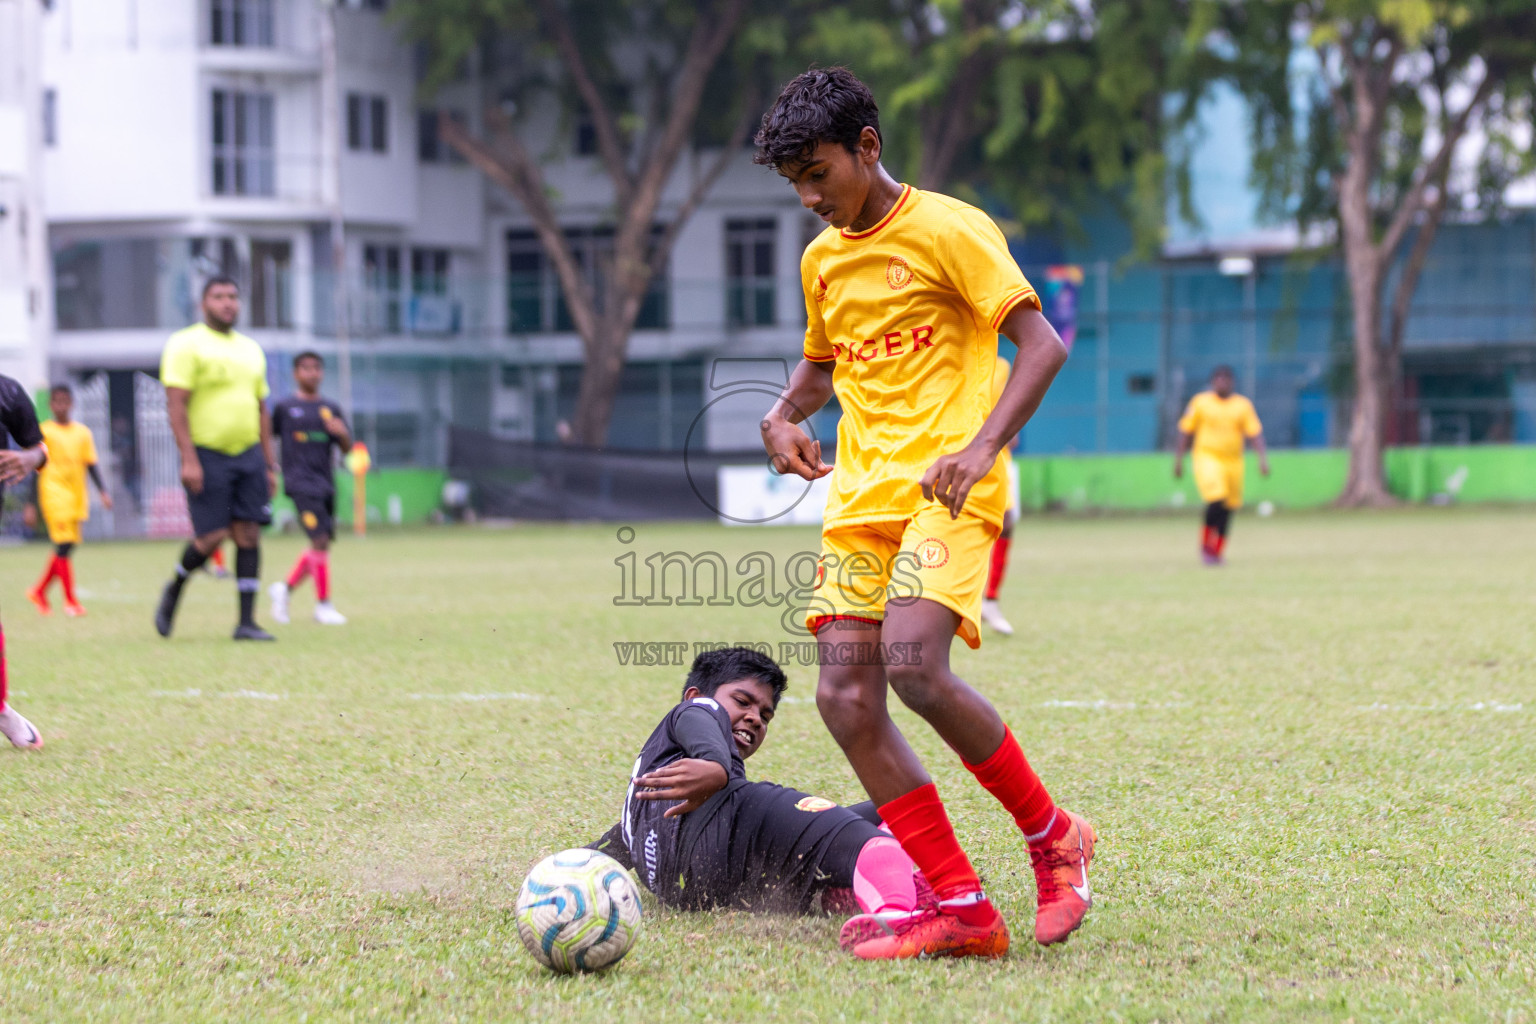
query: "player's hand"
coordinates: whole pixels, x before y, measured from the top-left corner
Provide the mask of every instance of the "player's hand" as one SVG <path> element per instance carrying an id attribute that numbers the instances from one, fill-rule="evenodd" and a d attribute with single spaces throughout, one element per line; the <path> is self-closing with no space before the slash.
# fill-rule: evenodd
<path id="1" fill-rule="evenodd" d="M 0 449 L 0 482 L 13 483 L 22 479 L 30 472 L 37 468 L 40 457 L 35 449 Z"/>
<path id="2" fill-rule="evenodd" d="M 37 509 L 34 505 L 28 504 L 23 509 L 23 520 L 25 528 L 29 531 L 35 530 L 37 526 L 38 514 Z"/>
<path id="3" fill-rule="evenodd" d="M 1175 461 L 1173 468 L 1173 475 L 1175 479 L 1180 479 L 1183 475 L 1183 463 L 1181 459 Z"/>
<path id="4" fill-rule="evenodd" d="M 684 758 L 635 779 L 635 797 L 646 800 L 674 800 L 683 801 L 663 812 L 665 817 L 676 817 L 697 809 L 727 783 L 728 777 L 725 769 L 716 762 L 702 759 Z"/>
<path id="5" fill-rule="evenodd" d="M 774 470 L 783 475 L 796 475 L 809 481 L 831 474 L 833 467 L 823 462 L 820 441 L 812 441 L 799 426 L 781 417 L 769 416 L 759 424 L 762 439 Z"/>
<path id="6" fill-rule="evenodd" d="M 1267 478 L 1272 474 L 1267 459 L 1261 459 L 1259 465 L 1261 475 Z"/>
<path id="7" fill-rule="evenodd" d="M 102 506 L 105 510 L 110 511 L 113 509 L 114 503 L 109 493 L 101 491 L 100 498 Z"/>
<path id="8" fill-rule="evenodd" d="M 326 430 L 329 435 L 339 440 L 343 440 L 349 435 L 345 425 L 339 417 L 332 416 L 324 419 L 323 423 Z"/>
<path id="9" fill-rule="evenodd" d="M 190 493 L 195 495 L 201 493 L 204 483 L 204 474 L 199 461 L 195 459 L 188 460 L 184 458 L 182 462 L 180 477 L 184 487 Z"/>
<path id="10" fill-rule="evenodd" d="M 277 489 L 278 473 L 274 466 L 269 465 L 267 468 L 267 480 L 269 492 L 269 500 L 277 495 Z"/>
<path id="11" fill-rule="evenodd" d="M 996 452 L 989 455 L 984 446 L 973 444 L 959 452 L 942 456 L 930 466 L 921 479 L 920 483 L 925 501 L 937 500 L 949 510 L 952 519 L 958 518 L 971 489 L 991 471 L 996 461 Z"/>

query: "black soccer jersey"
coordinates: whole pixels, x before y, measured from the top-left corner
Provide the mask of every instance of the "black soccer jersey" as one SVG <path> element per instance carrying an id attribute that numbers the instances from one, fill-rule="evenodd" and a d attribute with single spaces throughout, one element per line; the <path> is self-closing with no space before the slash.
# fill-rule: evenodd
<path id="1" fill-rule="evenodd" d="M 32 398 L 18 381 L 0 374 L 0 425 L 9 437 L 11 447 L 25 449 L 34 447 L 43 441 Z M 0 484 L 1 492 L 4 484 Z"/>
<path id="2" fill-rule="evenodd" d="M 636 799 L 633 781 L 626 793 L 620 824 L 629 859 L 646 887 L 661 897 L 677 896 L 687 858 L 681 841 L 684 832 L 694 834 L 718 812 L 732 788 L 746 785 L 744 765 L 734 742 L 729 715 L 711 698 L 701 697 L 673 708 L 647 739 L 630 777 L 634 779 L 684 758 L 711 760 L 725 768 L 728 778 L 726 786 L 693 812 L 681 817 L 663 817 L 672 802 Z"/>
<path id="3" fill-rule="evenodd" d="M 308 399 L 292 395 L 277 402 L 272 413 L 273 433 L 281 442 L 281 466 L 285 493 L 291 497 L 299 495 L 325 499 L 335 494 L 332 450 L 341 446 L 327 429 L 327 423 L 333 419 L 345 423 L 341 408 L 324 398 Z"/>
<path id="4" fill-rule="evenodd" d="M 850 808 L 769 782 L 747 780 L 731 731 L 729 715 L 714 700 L 702 697 L 674 708 L 648 739 L 631 775 L 635 778 L 685 757 L 713 760 L 727 769 L 728 783 L 700 807 L 682 817 L 664 818 L 669 802 L 636 799 L 631 783 L 620 822 L 592 846 L 638 872 L 642 883 L 664 904 L 694 911 L 726 906 L 741 910 L 806 912 L 816 892 L 829 887 L 850 885 L 859 850 L 879 833 L 872 805 Z"/>

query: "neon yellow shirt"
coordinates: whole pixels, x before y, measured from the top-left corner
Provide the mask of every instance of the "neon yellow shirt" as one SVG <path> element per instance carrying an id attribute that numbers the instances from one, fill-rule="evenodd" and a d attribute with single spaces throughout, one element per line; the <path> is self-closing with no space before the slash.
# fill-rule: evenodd
<path id="1" fill-rule="evenodd" d="M 1234 393 L 1224 400 L 1210 390 L 1194 395 L 1178 425 L 1180 432 L 1193 435 L 1193 451 L 1197 454 L 1230 460 L 1242 460 L 1245 439 L 1257 436 L 1262 428 L 1253 406 L 1246 397 Z"/>
<path id="2" fill-rule="evenodd" d="M 222 335 L 202 322 L 172 334 L 162 354 L 160 378 L 163 386 L 181 388 L 190 392 L 188 412 L 193 444 L 234 456 L 260 442 L 260 408 L 269 393 L 264 352 L 254 340 L 234 330 Z"/>
<path id="3" fill-rule="evenodd" d="M 924 503 L 919 481 L 940 455 L 957 452 L 973 439 L 994 406 L 998 326 L 1020 302 L 1040 309 L 1039 298 L 1010 254 L 1001 231 L 984 212 L 952 198 L 903 186 L 895 205 L 877 225 L 858 233 L 828 228 L 807 247 L 801 266 L 808 318 L 804 357 L 833 365 L 833 386 L 843 411 L 824 527 L 909 519 Z M 965 510 L 1000 525 L 1005 507 L 1005 453 L 1000 453 L 996 466 L 969 494 Z"/>

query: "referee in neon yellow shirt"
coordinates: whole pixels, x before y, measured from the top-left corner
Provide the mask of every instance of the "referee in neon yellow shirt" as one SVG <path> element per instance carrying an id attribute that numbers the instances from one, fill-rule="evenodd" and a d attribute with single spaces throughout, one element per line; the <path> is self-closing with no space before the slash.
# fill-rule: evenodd
<path id="1" fill-rule="evenodd" d="M 274 640 L 254 619 L 254 603 L 260 587 L 260 530 L 271 520 L 271 495 L 275 492 L 276 465 L 267 400 L 269 392 L 265 354 L 255 341 L 233 329 L 241 308 L 238 285 L 231 278 L 220 276 L 206 281 L 202 294 L 202 322 L 172 334 L 163 351 L 160 378 L 166 389 L 168 415 L 181 457 L 181 477 L 196 538 L 187 545 L 171 579 L 164 588 L 154 621 L 160 636 L 169 636 L 181 594 L 189 575 L 201 566 L 227 537 L 233 537 L 237 550 L 235 563 L 240 619 L 233 636 L 237 640 Z"/>

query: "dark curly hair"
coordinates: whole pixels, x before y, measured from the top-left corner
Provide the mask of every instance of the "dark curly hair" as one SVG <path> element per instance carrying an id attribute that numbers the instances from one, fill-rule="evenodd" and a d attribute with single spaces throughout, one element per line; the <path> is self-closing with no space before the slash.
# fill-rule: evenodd
<path id="1" fill-rule="evenodd" d="M 847 68 L 833 67 L 825 69 L 812 69 L 797 76 L 784 87 L 773 106 L 764 116 L 754 140 L 757 149 L 753 162 L 775 168 L 806 160 L 821 141 L 843 145 L 851 154 L 857 152 L 862 129 L 869 126 L 880 136 L 878 107 L 868 87 Z"/>
<path id="2" fill-rule="evenodd" d="M 746 678 L 756 679 L 772 691 L 773 705 L 776 709 L 787 686 L 786 676 L 778 664 L 769 656 L 747 647 L 733 647 L 706 651 L 697 655 L 686 680 L 684 692 L 690 687 L 697 687 L 702 696 L 712 697 L 722 685 Z"/>

